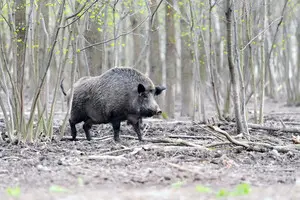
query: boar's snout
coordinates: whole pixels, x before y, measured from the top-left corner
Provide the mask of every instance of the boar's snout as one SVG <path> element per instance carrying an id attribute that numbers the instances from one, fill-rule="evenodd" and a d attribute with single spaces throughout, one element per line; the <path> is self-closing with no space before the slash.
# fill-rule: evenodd
<path id="1" fill-rule="evenodd" d="M 155 115 L 159 115 L 163 113 L 162 112 L 161 110 L 157 105 L 156 108 L 152 109 L 154 108 L 150 109 L 148 109 L 144 111 L 142 115 L 144 115 L 148 117 L 151 117 Z"/>

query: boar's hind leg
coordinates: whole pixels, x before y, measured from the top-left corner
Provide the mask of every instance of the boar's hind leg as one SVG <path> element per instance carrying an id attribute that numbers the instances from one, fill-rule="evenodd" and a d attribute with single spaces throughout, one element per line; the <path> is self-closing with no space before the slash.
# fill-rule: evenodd
<path id="1" fill-rule="evenodd" d="M 72 140 L 74 140 L 75 142 L 76 138 L 77 132 L 76 128 L 75 123 L 73 123 L 70 119 L 69 122 L 71 129 Z"/>
<path id="2" fill-rule="evenodd" d="M 92 126 L 92 122 L 91 119 L 89 119 L 85 121 L 83 125 L 83 129 L 84 129 L 86 135 L 86 139 L 89 140 L 91 140 L 91 138 L 89 130 L 90 130 Z"/>
<path id="3" fill-rule="evenodd" d="M 120 121 L 116 121 L 112 122 L 112 123 L 114 134 L 114 138 L 115 142 L 120 142 L 119 132 L 120 130 Z"/>

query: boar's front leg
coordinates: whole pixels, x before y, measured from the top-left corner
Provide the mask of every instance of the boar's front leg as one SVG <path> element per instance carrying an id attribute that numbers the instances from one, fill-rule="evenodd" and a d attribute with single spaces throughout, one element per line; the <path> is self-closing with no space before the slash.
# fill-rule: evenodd
<path id="1" fill-rule="evenodd" d="M 142 125 L 143 127 L 143 122 L 141 117 L 139 120 L 140 126 L 141 131 L 143 129 Z"/>
<path id="2" fill-rule="evenodd" d="M 113 121 L 112 123 L 114 134 L 114 138 L 115 142 L 120 142 L 120 138 L 119 135 L 121 122 L 119 121 Z"/>
<path id="3" fill-rule="evenodd" d="M 136 133 L 138 137 L 139 141 L 142 141 L 141 128 L 142 119 L 140 118 L 136 115 L 128 115 L 127 119 L 130 125 L 131 124 L 133 126 L 134 130 Z"/>
<path id="4" fill-rule="evenodd" d="M 89 130 L 90 130 L 92 126 L 92 122 L 91 119 L 88 119 L 88 121 L 87 119 L 83 125 L 83 128 L 85 132 L 86 136 L 87 141 L 88 140 L 91 140 L 91 138 Z"/>
<path id="5" fill-rule="evenodd" d="M 142 137 L 140 124 L 140 120 L 139 120 L 134 124 L 132 124 L 134 129 L 137 134 L 139 141 L 142 141 Z"/>
<path id="6" fill-rule="evenodd" d="M 136 120 L 134 124 L 133 122 L 132 125 L 134 129 L 134 130 L 136 133 L 138 137 L 139 141 L 142 141 L 141 126 L 141 120 Z"/>

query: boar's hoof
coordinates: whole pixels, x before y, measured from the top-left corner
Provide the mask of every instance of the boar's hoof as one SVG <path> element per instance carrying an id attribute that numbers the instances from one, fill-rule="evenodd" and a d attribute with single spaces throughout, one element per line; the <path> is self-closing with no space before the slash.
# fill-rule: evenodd
<path id="1" fill-rule="evenodd" d="M 144 142 L 145 144 L 145 140 L 143 139 L 139 139 L 139 143 L 143 144 Z"/>
<path id="2" fill-rule="evenodd" d="M 120 137 L 114 137 L 114 141 L 117 143 L 120 143 Z"/>
<path id="3" fill-rule="evenodd" d="M 87 136 L 86 138 L 89 142 L 90 141 L 92 140 L 91 136 Z"/>
<path id="4" fill-rule="evenodd" d="M 139 142 L 144 142 L 144 141 L 141 135 L 139 135 L 138 138 Z"/>

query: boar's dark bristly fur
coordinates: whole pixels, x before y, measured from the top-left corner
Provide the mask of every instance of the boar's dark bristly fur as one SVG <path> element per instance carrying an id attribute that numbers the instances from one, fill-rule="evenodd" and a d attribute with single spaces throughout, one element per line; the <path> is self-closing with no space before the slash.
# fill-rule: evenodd
<path id="1" fill-rule="evenodd" d="M 158 95 L 167 88 L 160 86 L 155 86 L 151 80 L 140 72 L 132 68 L 126 67 L 117 67 L 109 70 L 99 76 L 91 77 L 88 76 L 80 78 L 74 85 L 74 91 L 69 122 L 70 124 L 72 137 L 75 141 L 77 132 L 75 125 L 80 122 L 84 121 L 83 128 L 85 132 L 87 140 L 91 139 L 89 131 L 93 124 L 110 123 L 112 124 L 114 132 L 114 140 L 119 141 L 120 122 L 127 120 L 128 124 L 131 124 L 137 134 L 139 140 L 143 140 L 140 131 L 140 124 L 143 117 L 150 117 L 154 115 L 161 114 L 161 110 L 153 96 Z M 61 90 L 67 97 L 68 104 L 70 101 L 70 89 L 65 93 L 61 82 Z"/>

